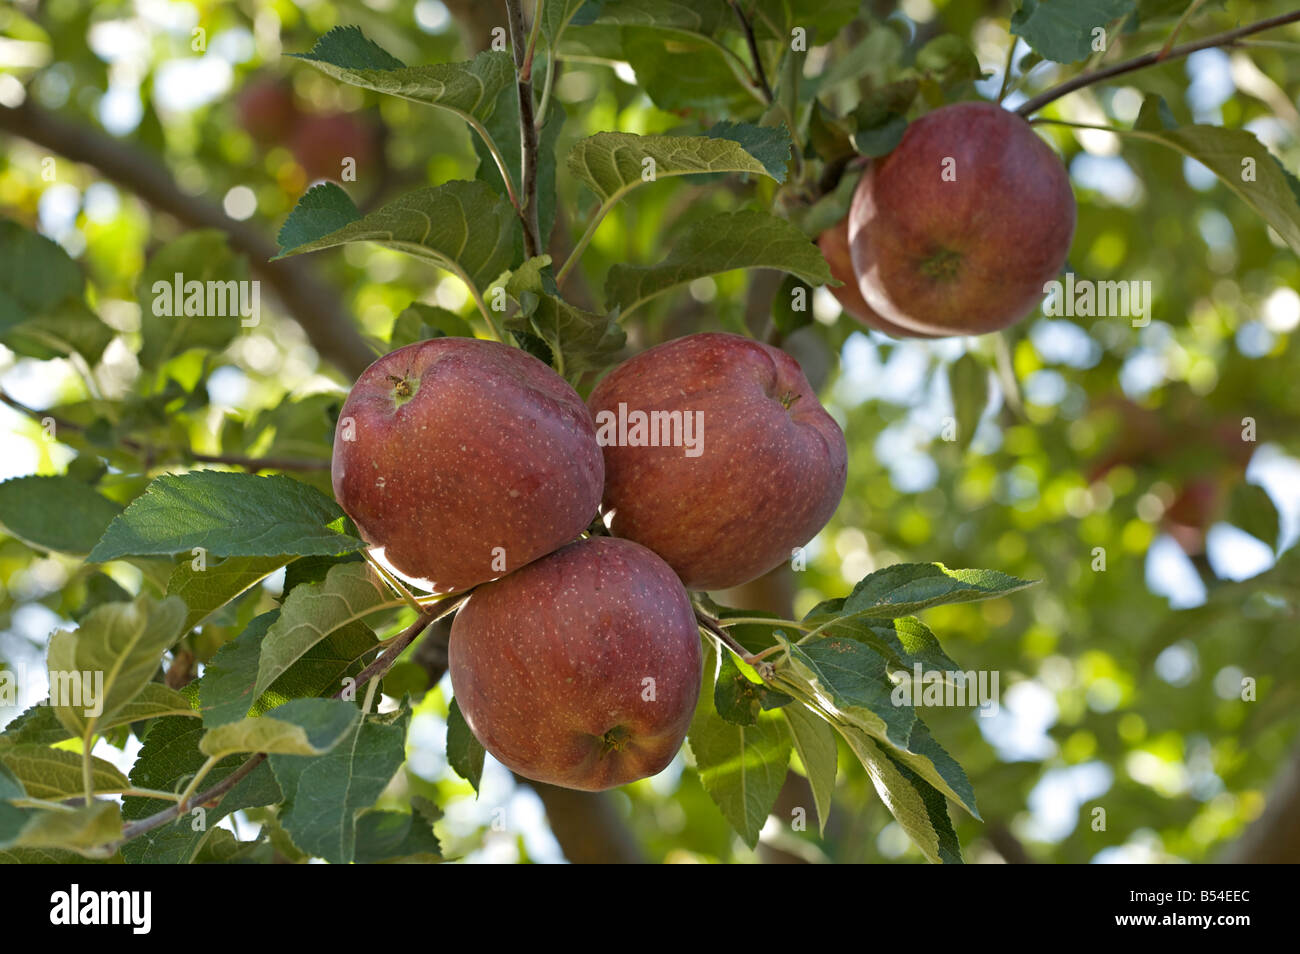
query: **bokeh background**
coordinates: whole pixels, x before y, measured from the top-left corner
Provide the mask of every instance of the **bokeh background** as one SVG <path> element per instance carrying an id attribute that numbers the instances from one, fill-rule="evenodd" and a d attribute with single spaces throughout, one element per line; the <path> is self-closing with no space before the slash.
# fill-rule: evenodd
<path id="1" fill-rule="evenodd" d="M 1042 584 L 1005 600 L 932 609 L 924 618 L 962 667 L 1000 673 L 1000 713 L 931 708 L 926 719 L 971 776 L 986 823 L 953 812 L 969 860 L 1067 862 L 1207 861 L 1300 852 L 1297 769 L 1300 491 L 1300 261 L 1260 219 L 1199 164 L 1153 144 L 1056 126 L 1040 128 L 1068 163 L 1080 210 L 1069 267 L 1090 280 L 1151 281 L 1153 320 L 1030 317 L 1001 337 L 899 342 L 862 328 L 823 289 L 814 296 L 815 323 L 787 339 L 849 437 L 850 482 L 837 516 L 812 544 L 807 570 L 780 573 L 730 598 L 811 608 L 876 568 L 904 560 L 998 569 Z M 504 17 L 492 3 L 389 0 L 242 2 L 19 0 L 0 8 L 0 108 L 37 107 L 74 130 L 67 156 L 0 126 L 0 212 L 57 241 L 85 271 L 91 305 L 111 332 L 97 362 L 0 347 L 0 389 L 29 409 L 109 407 L 115 434 L 197 452 L 328 458 L 334 418 L 350 378 L 275 295 L 266 295 L 261 326 L 229 333 L 196 327 L 162 346 L 150 341 L 141 277 L 156 250 L 187 235 L 216 260 L 238 248 L 140 196 L 169 177 L 182 197 L 220 207 L 231 222 L 271 238 L 307 185 L 355 156 L 358 180 L 343 185 L 363 209 L 417 186 L 474 176 L 478 160 L 466 128 L 438 111 L 348 88 L 289 58 L 337 24 L 355 24 L 407 64 L 464 59 Z M 846 756 L 826 836 L 793 832 L 771 819 L 757 853 L 741 846 L 681 758 L 665 774 L 608 795 L 582 837 L 626 840 L 646 859 L 681 861 L 920 861 L 857 764 Z M 1177 120 L 1249 129 L 1292 171 L 1300 165 L 1300 29 L 1293 27 L 1227 50 L 1212 50 L 1061 99 L 1048 112 L 1074 122 L 1131 126 L 1147 92 L 1162 94 Z M 423 696 L 396 789 L 426 794 L 447 812 L 438 829 L 448 855 L 476 861 L 558 861 L 567 853 L 548 804 L 490 760 L 479 798 L 449 770 L 443 752 L 448 685 L 424 687 L 415 661 L 403 675 Z M 105 574 L 130 592 L 143 582 L 125 563 L 99 569 L 0 534 L 0 663 L 21 674 L 21 702 L 0 710 L 0 726 L 44 696 L 43 648 Z M 1002 85 L 1010 3 L 909 1 L 864 5 L 858 22 L 813 46 L 804 73 L 814 78 L 874 35 L 902 55 L 942 32 L 965 37 L 987 75 L 958 93 L 992 99 Z M 727 115 L 725 106 L 662 110 L 632 64 L 603 57 L 599 38 L 575 36 L 564 48 L 552 96 L 566 114 L 558 149 L 594 131 L 666 132 Z M 382 347 L 398 314 L 416 299 L 468 314 L 472 307 L 460 282 L 390 250 L 355 245 L 311 258 L 310 270 L 364 337 Z M 611 263 L 658 261 L 672 236 L 701 213 L 743 206 L 750 192 L 731 183 L 680 178 L 638 190 L 614 211 L 586 254 L 575 294 L 590 296 Z M 694 331 L 754 327 L 780 277 L 732 273 L 648 305 L 629 332 L 635 347 Z M 0 406 L 0 477 L 61 473 L 85 457 L 85 448 L 46 440 L 37 420 Z M 1159 4 L 1121 34 L 1106 63 L 1159 46 L 1186 4 Z M 1186 39 L 1287 10 L 1283 1 L 1211 4 L 1186 27 Z M 275 600 L 274 577 L 203 630 L 199 659 Z M 143 160 L 140 188 L 111 181 L 82 160 L 107 143 Z M 558 244 L 572 247 L 591 202 L 560 169 Z M 1013 75 L 1012 107 L 1070 70 L 1030 61 Z M 128 767 L 140 743 L 129 737 L 96 753 Z M 942 439 L 948 418 L 979 423 L 970 443 Z M 858 89 L 847 81 L 824 94 L 840 110 L 852 108 Z M 104 485 L 128 499 L 140 480 L 111 470 Z M 232 824 L 245 839 L 269 818 L 240 814 Z M 977 375 L 952 370 L 966 353 L 979 358 Z M 791 774 L 786 801 L 802 798 L 801 779 Z M 296 475 L 328 490 L 327 471 Z"/>

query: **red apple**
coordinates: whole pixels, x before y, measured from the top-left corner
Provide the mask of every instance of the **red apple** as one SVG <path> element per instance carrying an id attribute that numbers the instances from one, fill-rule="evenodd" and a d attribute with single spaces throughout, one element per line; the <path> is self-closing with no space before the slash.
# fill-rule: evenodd
<path id="1" fill-rule="evenodd" d="M 605 507 L 613 511 L 611 532 L 645 545 L 667 561 L 689 589 L 724 589 L 750 581 L 781 563 L 822 528 L 838 506 L 846 481 L 847 448 L 841 429 L 820 404 L 797 362 L 783 351 L 735 334 L 705 333 L 680 338 L 648 350 L 619 365 L 595 387 L 589 399 L 606 462 Z M 636 428 L 639 413 L 655 426 Z"/>
<path id="2" fill-rule="evenodd" d="M 818 244 L 828 264 L 832 277 L 841 282 L 840 286 L 827 286 L 845 311 L 869 327 L 895 337 L 935 338 L 940 336 L 913 331 L 891 323 L 872 310 L 861 294 L 852 265 L 848 235 L 849 220 L 847 216 L 840 224 L 822 232 L 818 239 Z"/>
<path id="3" fill-rule="evenodd" d="M 297 161 L 312 179 L 328 178 L 338 180 L 343 170 L 343 162 L 347 157 L 355 160 L 358 174 L 372 167 L 379 153 L 378 133 L 374 125 L 358 116 L 346 112 L 304 117 L 292 131 L 291 149 Z"/>
<path id="4" fill-rule="evenodd" d="M 1045 297 L 1044 285 L 1058 276 L 1067 256 L 1077 213 L 1066 170 L 1059 158 L 1022 117 L 990 103 L 958 103 L 934 111 L 909 124 L 899 145 L 887 156 L 871 163 L 856 189 L 850 212 L 849 238 L 854 269 L 864 301 L 888 322 L 919 332 L 943 335 L 974 335 L 999 330 L 1025 317 Z"/>
<path id="5" fill-rule="evenodd" d="M 488 751 L 508 768 L 528 778 L 579 790 L 602 790 L 662 772 L 680 748 L 692 719 L 703 676 L 699 631 L 687 593 L 669 567 L 651 551 L 631 541 L 596 536 L 568 546 L 476 591 L 454 619 L 449 646 L 449 668 L 454 694 L 471 730 Z"/>
<path id="6" fill-rule="evenodd" d="M 265 76 L 252 79 L 241 88 L 236 101 L 240 124 L 256 142 L 264 146 L 285 141 L 299 118 L 299 114 L 291 87 L 281 79 Z"/>
<path id="7" fill-rule="evenodd" d="M 340 413 L 331 464 L 334 495 L 371 545 L 384 547 L 386 560 L 405 575 L 431 582 L 440 593 L 462 590 L 511 571 L 572 541 L 595 517 L 603 484 L 603 465 L 590 414 L 577 393 L 549 367 L 523 351 L 495 342 L 448 336 L 409 345 L 381 357 L 358 378 Z"/>

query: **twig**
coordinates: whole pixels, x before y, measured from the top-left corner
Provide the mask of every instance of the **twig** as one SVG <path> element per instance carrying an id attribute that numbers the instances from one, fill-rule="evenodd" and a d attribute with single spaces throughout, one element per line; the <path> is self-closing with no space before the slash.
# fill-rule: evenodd
<path id="1" fill-rule="evenodd" d="M 130 437 L 123 437 L 118 441 L 122 446 L 146 457 L 151 463 L 156 461 L 160 451 L 173 450 L 185 460 L 243 467 L 254 472 L 265 470 L 288 470 L 305 471 L 330 469 L 329 461 L 285 458 L 254 458 L 238 455 L 216 455 L 195 453 L 187 448 L 170 448 L 153 446 Z M 40 422 L 48 419 L 54 423 L 56 430 L 65 429 L 80 433 L 86 429 L 82 426 L 44 411 L 39 411 L 22 404 L 0 389 L 0 402 Z"/>
<path id="2" fill-rule="evenodd" d="M 1004 70 L 1004 74 L 996 100 L 1000 104 L 1003 100 L 1008 92 L 1014 60 L 1014 54 L 1018 44 L 1018 37 L 1012 36 L 1005 63 Z"/>
<path id="3" fill-rule="evenodd" d="M 755 74 L 755 85 L 761 90 L 765 102 L 770 105 L 775 98 L 766 76 L 764 65 L 757 45 L 757 41 L 751 24 L 741 9 L 737 0 L 728 0 L 744 34 L 753 62 Z"/>
<path id="4" fill-rule="evenodd" d="M 1152 52 L 1097 71 L 1081 74 L 1026 101 L 1016 111 L 1021 117 L 1028 117 L 1044 106 L 1074 91 L 1108 79 L 1157 64 L 1184 57 L 1198 51 L 1231 44 L 1239 38 L 1295 22 L 1300 21 L 1300 11 L 1280 15 L 1239 28 L 1165 50 Z"/>
<path id="5" fill-rule="evenodd" d="M 1187 22 L 1198 10 L 1203 4 L 1205 0 L 1193 0 L 1178 20 L 1161 50 L 1158 58 L 1162 60 L 1168 56 L 1178 35 Z"/>
<path id="6" fill-rule="evenodd" d="M 542 248 L 537 202 L 538 134 L 535 121 L 531 73 L 533 56 L 544 0 L 538 0 L 531 36 L 525 41 L 523 15 L 520 0 L 505 0 L 516 69 L 521 145 L 521 178 L 520 217 L 523 227 L 526 256 L 530 258 L 540 255 Z"/>

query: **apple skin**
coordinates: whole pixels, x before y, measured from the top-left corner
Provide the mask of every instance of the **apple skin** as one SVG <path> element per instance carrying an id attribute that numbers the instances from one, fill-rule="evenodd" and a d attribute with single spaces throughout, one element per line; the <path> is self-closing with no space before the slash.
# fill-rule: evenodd
<path id="1" fill-rule="evenodd" d="M 604 504 L 612 514 L 611 532 L 649 547 L 669 564 L 690 590 L 718 590 L 746 583 L 791 557 L 793 549 L 806 543 L 825 525 L 839 504 L 846 482 L 847 450 L 843 433 L 820 403 L 797 362 L 783 351 L 738 335 L 701 332 L 644 351 L 615 368 L 594 389 L 588 402 L 602 434 L 600 411 L 617 414 L 620 402 L 631 410 L 703 413 L 703 453 L 690 458 L 680 446 L 604 446 L 606 477 Z"/>
<path id="2" fill-rule="evenodd" d="M 343 159 L 350 157 L 355 160 L 358 173 L 368 170 L 375 164 L 380 149 L 378 131 L 371 123 L 356 115 L 347 113 L 333 113 L 304 117 L 293 129 L 290 140 L 290 147 L 298 163 L 311 179 L 340 179 Z"/>
<path id="3" fill-rule="evenodd" d="M 899 145 L 889 155 L 870 164 L 859 183 L 851 205 L 849 231 L 852 263 L 864 301 L 888 322 L 916 331 L 941 335 L 977 335 L 1002 329 L 1027 316 L 1044 297 L 1044 284 L 1056 278 L 1066 260 L 1075 225 L 1076 209 L 1067 171 L 1055 153 L 1020 116 L 990 103 L 957 103 L 926 114 L 908 126 Z M 946 159 L 954 160 L 955 182 L 942 179 Z"/>
<path id="4" fill-rule="evenodd" d="M 259 145 L 266 146 L 285 140 L 300 118 L 291 87 L 281 79 L 264 75 L 251 80 L 242 87 L 236 99 L 236 105 L 240 124 Z"/>
<path id="5" fill-rule="evenodd" d="M 847 217 L 836 226 L 822 232 L 816 241 L 827 262 L 832 276 L 843 284 L 827 288 L 840 304 L 844 311 L 873 329 L 894 337 L 934 338 L 939 336 L 906 329 L 885 319 L 871 309 L 862 296 L 852 264 L 848 234 L 849 221 Z"/>
<path id="6" fill-rule="evenodd" d="M 510 769 L 532 780 L 592 792 L 618 786 L 662 772 L 679 750 L 692 720 L 703 677 L 699 630 L 687 593 L 668 565 L 648 549 L 625 539 L 595 537 L 571 544 L 475 591 L 454 618 L 449 645 L 449 669 L 455 697 L 471 730 L 489 752 Z M 646 699 L 647 679 L 653 679 L 653 699 Z"/>
<path id="7" fill-rule="evenodd" d="M 496 342 L 447 336 L 415 343 L 381 357 L 359 376 L 340 412 L 331 467 L 334 495 L 370 545 L 385 547 L 385 558 L 404 575 L 431 582 L 438 593 L 463 590 L 513 570 L 575 539 L 596 515 L 603 483 L 603 463 L 590 414 L 577 393 L 547 365 L 523 351 Z M 503 548 L 505 569 L 493 565 L 496 547 Z"/>

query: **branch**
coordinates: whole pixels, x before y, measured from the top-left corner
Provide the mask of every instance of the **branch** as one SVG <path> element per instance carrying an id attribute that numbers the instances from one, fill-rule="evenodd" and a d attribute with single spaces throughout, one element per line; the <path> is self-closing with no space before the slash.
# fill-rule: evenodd
<path id="1" fill-rule="evenodd" d="M 292 259 L 270 262 L 279 250 L 256 226 L 229 218 L 218 204 L 183 192 L 166 166 L 151 154 L 85 124 L 70 122 L 36 106 L 29 99 L 17 108 L 0 106 L 0 131 L 26 139 L 74 162 L 88 164 L 153 207 L 172 216 L 191 229 L 214 228 L 226 233 L 233 249 L 246 255 L 255 273 L 275 291 L 289 315 L 303 328 L 316 351 L 352 379 L 357 376 L 373 361 L 373 353 L 342 308 L 338 290 L 318 281 L 306 260 Z"/>
<path id="2" fill-rule="evenodd" d="M 741 9 L 737 0 L 728 0 L 744 34 L 755 69 L 755 84 L 761 92 L 765 101 L 769 105 L 773 103 L 775 98 L 767 78 L 755 35 L 751 24 Z"/>
<path id="3" fill-rule="evenodd" d="M 147 444 L 128 436 L 118 440 L 121 445 L 142 455 L 151 463 L 157 459 L 160 451 L 176 450 L 184 460 L 243 467 L 254 473 L 263 470 L 298 471 L 325 470 L 331 466 L 330 462 L 317 459 L 271 458 L 254 458 L 237 455 L 213 455 L 196 453 L 188 449 L 162 448 Z M 40 422 L 48 419 L 54 423 L 56 430 L 63 429 L 79 432 L 86 430 L 81 425 L 46 412 L 27 407 L 0 389 L 0 402 Z"/>
<path id="4" fill-rule="evenodd" d="M 542 253 L 537 199 L 538 133 L 535 123 L 531 72 L 533 57 L 544 0 L 537 0 L 532 33 L 526 41 L 520 0 L 505 0 L 516 69 L 522 163 L 521 177 L 520 216 L 523 228 L 526 257 L 533 258 Z"/>
<path id="5" fill-rule="evenodd" d="M 1263 812 L 1223 854 L 1219 861 L 1234 864 L 1262 864 L 1295 863 L 1300 860 L 1300 747 L 1281 772 L 1268 797 Z"/>
<path id="6" fill-rule="evenodd" d="M 1240 38 L 1294 22 L 1300 21 L 1300 11 L 1280 15 L 1239 28 L 1175 47 L 1146 54 L 1097 71 L 1081 74 L 1026 101 L 1016 111 L 1021 117 L 1027 117 L 1044 106 L 1074 91 L 1108 79 L 1157 64 L 1184 57 L 1197 51 L 1231 44 Z"/>

